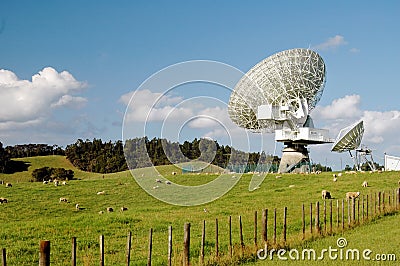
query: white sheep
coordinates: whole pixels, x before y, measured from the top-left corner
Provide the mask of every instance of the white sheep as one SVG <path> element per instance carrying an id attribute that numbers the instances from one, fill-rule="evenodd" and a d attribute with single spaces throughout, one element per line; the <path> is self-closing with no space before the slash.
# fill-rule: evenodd
<path id="1" fill-rule="evenodd" d="M 282 177 L 283 176 L 277 176 L 274 178 L 278 179 Z"/>
<path id="2" fill-rule="evenodd" d="M 330 192 L 326 190 L 322 190 L 321 195 L 322 193 L 322 199 L 331 199 L 331 195 Z"/>
<path id="3" fill-rule="evenodd" d="M 337 177 L 334 177 L 333 180 L 333 182 L 336 182 L 337 181 Z"/>
<path id="4" fill-rule="evenodd" d="M 338 176 L 335 174 L 333 174 L 333 177 L 336 178 Z"/>
<path id="5" fill-rule="evenodd" d="M 105 193 L 105 191 L 101 191 L 97 192 L 97 195 L 104 195 Z"/>
<path id="6" fill-rule="evenodd" d="M 58 180 L 54 180 L 54 185 L 56 186 L 60 185 L 59 184 Z"/>
<path id="7" fill-rule="evenodd" d="M 48 184 L 48 181 L 43 181 L 43 184 Z"/>
<path id="8" fill-rule="evenodd" d="M 63 180 L 62 185 L 67 185 L 67 183 L 68 182 L 64 181 Z"/>
<path id="9" fill-rule="evenodd" d="M 348 201 L 350 199 L 357 198 L 360 194 L 360 192 L 347 192 L 346 195 L 346 201 Z"/>
<path id="10" fill-rule="evenodd" d="M 129 209 L 126 207 L 121 207 L 120 211 L 121 209 L 121 212 L 126 211 Z"/>
<path id="11" fill-rule="evenodd" d="M 166 183 L 164 184 L 170 185 L 172 183 L 168 180 L 164 182 Z"/>
<path id="12" fill-rule="evenodd" d="M 75 205 L 75 209 L 77 210 L 80 210 L 80 207 L 78 203 Z"/>
<path id="13" fill-rule="evenodd" d="M 60 204 L 62 202 L 68 202 L 67 198 L 61 197 L 59 200 Z"/>
<path id="14" fill-rule="evenodd" d="M 12 187 L 12 184 L 10 183 L 6 183 L 6 185 L 4 186 L 8 187 Z"/>
<path id="15" fill-rule="evenodd" d="M 368 187 L 368 183 L 369 182 L 365 181 L 362 183 L 362 187 Z"/>
<path id="16" fill-rule="evenodd" d="M 162 183 L 161 179 L 156 179 L 155 181 L 158 183 Z"/>
<path id="17" fill-rule="evenodd" d="M 102 211 L 97 212 L 100 214 L 101 214 L 105 213 Z"/>
<path id="18" fill-rule="evenodd" d="M 177 172 L 172 172 L 172 175 L 177 175 Z"/>
<path id="19" fill-rule="evenodd" d="M 341 177 L 342 175 L 342 173 L 338 173 L 338 177 Z"/>
<path id="20" fill-rule="evenodd" d="M 107 212 L 113 212 L 113 208 L 111 207 L 107 207 Z"/>

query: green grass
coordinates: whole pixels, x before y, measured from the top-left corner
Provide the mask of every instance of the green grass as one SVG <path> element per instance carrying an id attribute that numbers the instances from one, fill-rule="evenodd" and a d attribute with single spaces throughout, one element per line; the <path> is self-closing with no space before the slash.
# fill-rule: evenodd
<path id="1" fill-rule="evenodd" d="M 382 191 L 391 191 L 397 187 L 398 173 L 382 173 L 347 175 L 339 178 L 338 182 L 332 182 L 332 174 L 310 175 L 288 174 L 276 179 L 274 174 L 269 174 L 258 190 L 250 192 L 248 188 L 252 175 L 243 175 L 235 187 L 222 197 L 212 202 L 198 206 L 183 207 L 167 204 L 156 199 L 141 189 L 128 171 L 106 175 L 82 172 L 76 169 L 63 156 L 50 156 L 19 159 L 30 164 L 28 171 L 8 175 L 0 174 L 0 180 L 13 183 L 13 188 L 0 187 L 0 197 L 7 197 L 10 203 L 0 205 L 0 220 L 2 224 L 0 235 L 0 248 L 6 247 L 9 265 L 37 265 L 39 240 L 47 239 L 51 241 L 51 251 L 52 265 L 65 265 L 70 263 L 71 237 L 77 237 L 78 251 L 78 265 L 93 265 L 98 263 L 99 253 L 99 235 L 105 235 L 106 265 L 124 265 L 126 237 L 128 231 L 132 232 L 132 265 L 146 265 L 149 228 L 153 228 L 153 265 L 166 265 L 168 226 L 173 226 L 173 239 L 174 261 L 178 266 L 182 248 L 184 222 L 191 222 L 191 253 L 193 265 L 197 265 L 198 261 L 203 220 L 206 220 L 206 262 L 217 265 L 230 264 L 231 260 L 228 255 L 228 217 L 232 216 L 232 230 L 235 261 L 240 260 L 238 216 L 242 216 L 244 241 L 248 250 L 253 250 L 253 230 L 254 211 L 258 211 L 258 239 L 261 246 L 261 210 L 269 208 L 269 226 L 271 226 L 273 209 L 277 208 L 278 240 L 282 238 L 281 222 L 283 218 L 282 209 L 288 207 L 288 237 L 287 246 L 301 246 L 301 205 L 306 204 L 306 214 L 310 204 L 321 200 L 321 189 L 328 189 L 335 199 L 342 199 L 347 191 L 359 191 L 364 195 Z M 67 186 L 45 185 L 41 183 L 29 182 L 31 171 L 42 166 L 61 167 L 74 170 L 77 180 L 69 181 Z M 219 175 L 205 174 L 185 174 L 171 175 L 174 171 L 180 173 L 179 169 L 172 166 L 158 167 L 158 172 L 175 183 L 196 186 L 213 180 Z M 215 218 L 219 221 L 219 239 L 221 256 L 217 262 L 214 253 Z M 370 238 L 379 237 L 382 232 L 375 230 L 369 232 L 364 242 L 368 243 Z M 116 212 L 99 214 L 99 211 L 105 211 L 107 207 L 113 207 Z M 362 189 L 361 184 L 364 180 L 368 180 L 370 187 Z M 70 203 L 58 203 L 60 197 L 67 197 Z M 399 216 L 389 216 L 378 220 L 386 221 Z M 129 209 L 124 212 L 118 211 L 123 205 Z M 81 210 L 75 210 L 75 203 L 80 203 Z M 105 191 L 105 195 L 97 195 L 97 191 Z M 268 238 L 272 239 L 272 230 L 268 231 Z M 158 176 L 152 176 L 151 183 L 155 180 Z"/>
<path id="2" fill-rule="evenodd" d="M 259 260 L 255 263 L 250 263 L 247 265 L 285 265 L 289 264 L 302 265 L 306 264 L 309 265 L 352 265 L 356 264 L 365 265 L 377 265 L 379 262 L 382 265 L 398 265 L 400 258 L 400 244 L 398 238 L 400 231 L 399 223 L 400 221 L 400 214 L 395 215 L 390 215 L 378 220 L 374 220 L 367 224 L 339 234 L 314 241 L 304 243 L 293 248 L 299 251 L 299 254 L 305 249 L 311 249 L 316 251 L 316 259 L 309 260 L 307 254 L 303 260 L 300 255 L 299 260 L 290 258 L 287 252 L 284 256 L 289 260 L 281 261 L 275 253 L 272 260 L 268 257 L 264 259 Z M 329 258 L 329 253 L 325 253 L 321 259 L 317 259 L 321 256 L 322 249 L 330 249 L 338 249 L 332 253 L 332 259 Z M 337 244 L 338 238 L 345 238 L 347 242 L 347 246 L 340 248 Z M 362 254 L 367 249 L 372 251 L 365 260 Z M 349 250 L 359 250 L 359 257 L 352 255 Z M 376 258 L 377 254 L 380 257 Z M 392 256 L 394 253 L 395 257 Z"/>

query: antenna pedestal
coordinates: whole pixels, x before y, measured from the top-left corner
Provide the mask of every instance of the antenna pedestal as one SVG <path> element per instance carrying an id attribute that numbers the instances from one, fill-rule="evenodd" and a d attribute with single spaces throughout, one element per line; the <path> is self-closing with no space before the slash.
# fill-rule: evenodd
<path id="1" fill-rule="evenodd" d="M 308 151 L 305 145 L 301 144 L 285 143 L 286 145 L 282 152 L 282 156 L 281 161 L 279 167 L 279 173 L 288 173 L 290 172 L 295 173 L 303 173 L 310 172 L 310 161 Z"/>

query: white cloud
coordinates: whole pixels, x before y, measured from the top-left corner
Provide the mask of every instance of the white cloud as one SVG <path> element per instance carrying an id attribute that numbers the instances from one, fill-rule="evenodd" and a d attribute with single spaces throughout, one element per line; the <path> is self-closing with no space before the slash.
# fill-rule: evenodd
<path id="1" fill-rule="evenodd" d="M 361 99 L 360 95 L 347 95 L 345 97 L 333 100 L 331 104 L 327 106 L 317 106 L 313 112 L 312 111 L 312 116 L 316 118 L 326 120 L 326 119 L 333 120 L 339 120 L 352 119 L 361 116 L 362 112 L 359 108 L 360 103 Z"/>
<path id="2" fill-rule="evenodd" d="M 147 89 L 130 92 L 125 94 L 120 97 L 120 102 L 128 106 L 126 117 L 127 121 L 147 122 L 156 121 L 164 121 L 168 116 L 168 120 L 172 118 L 177 119 L 185 117 L 185 118 L 192 115 L 191 109 L 186 107 L 174 107 L 184 99 L 181 97 L 176 97 L 155 92 L 152 92 Z"/>
<path id="3" fill-rule="evenodd" d="M 313 47 L 314 49 L 319 50 L 327 50 L 334 49 L 340 46 L 348 44 L 347 43 L 347 41 L 345 41 L 344 37 L 340 35 L 336 35 L 336 36 L 328 38 L 328 40 L 324 42 Z"/>
<path id="4" fill-rule="evenodd" d="M 14 72 L 2 69 L 0 71 L 0 107 L 0 122 L 3 128 L 14 123 L 23 123 L 31 121 L 39 120 L 49 115 L 53 107 L 78 105 L 80 106 L 87 101 L 83 98 L 70 96 L 86 87 L 86 83 L 78 81 L 67 71 L 59 72 L 50 67 L 46 67 L 37 74 L 33 75 L 31 81 L 27 80 L 20 80 Z"/>

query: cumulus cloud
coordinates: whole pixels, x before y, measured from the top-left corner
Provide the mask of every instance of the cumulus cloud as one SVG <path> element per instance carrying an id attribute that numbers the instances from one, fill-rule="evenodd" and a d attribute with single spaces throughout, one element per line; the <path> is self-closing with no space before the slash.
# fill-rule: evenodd
<path id="1" fill-rule="evenodd" d="M 345 97 L 333 100 L 331 104 L 327 106 L 317 106 L 313 112 L 313 116 L 317 118 L 335 120 L 342 120 L 355 118 L 361 116 L 362 112 L 359 108 L 360 103 L 361 99 L 360 95 L 347 95 Z"/>
<path id="2" fill-rule="evenodd" d="M 78 92 L 87 86 L 86 83 L 78 81 L 67 71 L 57 72 L 54 68 L 46 67 L 37 74 L 33 75 L 31 80 L 22 80 L 18 78 L 16 74 L 11 71 L 2 69 L 0 71 L 0 107 L 0 122 L 4 126 L 8 124 L 19 123 L 23 123 L 38 120 L 48 116 L 52 108 L 64 106 L 69 107 L 81 107 L 87 100 L 81 97 L 75 97 L 71 95 Z"/>
<path id="3" fill-rule="evenodd" d="M 176 107 L 177 104 L 181 102 L 184 98 L 164 94 L 156 92 L 152 92 L 147 89 L 130 92 L 119 97 L 120 102 L 128 106 L 125 119 L 128 121 L 146 122 L 163 121 L 168 117 L 168 119 L 177 119 L 189 117 L 193 115 L 191 108 L 182 106 L 180 107 Z"/>
<path id="4" fill-rule="evenodd" d="M 328 38 L 328 40 L 324 42 L 313 47 L 314 49 L 319 50 L 327 50 L 334 49 L 340 46 L 346 45 L 347 43 L 347 41 L 345 41 L 344 37 L 340 35 L 336 35 L 336 36 Z"/>

